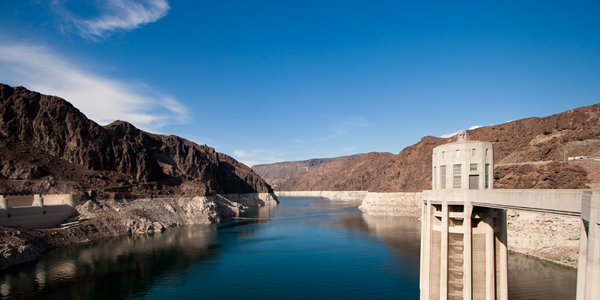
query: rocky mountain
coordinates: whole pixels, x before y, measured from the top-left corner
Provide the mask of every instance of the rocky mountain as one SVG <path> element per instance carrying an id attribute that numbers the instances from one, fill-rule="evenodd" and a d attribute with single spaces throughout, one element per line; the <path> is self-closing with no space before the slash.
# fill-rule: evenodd
<path id="1" fill-rule="evenodd" d="M 535 117 L 509 122 L 504 124 L 479 128 L 467 131 L 468 139 L 492 142 L 494 147 L 495 178 L 495 188 L 585 188 L 600 186 L 600 163 L 592 160 L 564 163 L 567 157 L 577 156 L 600 157 L 600 103 L 541 118 Z M 417 143 L 404 149 L 397 155 L 386 153 L 369 153 L 363 156 L 330 163 L 279 184 L 277 190 L 331 190 L 335 191 L 350 190 L 366 190 L 374 192 L 416 192 L 431 188 L 431 154 L 434 147 L 446 143 L 456 141 L 456 137 L 446 139 L 427 136 Z"/>
<path id="2" fill-rule="evenodd" d="M 98 198 L 137 197 L 156 195 L 187 195 L 200 196 L 218 194 L 267 193 L 272 191 L 271 187 L 249 168 L 232 158 L 205 145 L 201 146 L 179 137 L 153 134 L 138 129 L 128 122 L 118 121 L 103 127 L 88 118 L 70 103 L 58 97 L 45 95 L 19 87 L 0 84 L 0 193 L 49 193 L 81 191 L 92 191 Z"/>
<path id="3" fill-rule="evenodd" d="M 337 161 L 343 160 L 350 157 L 358 157 L 363 154 L 357 154 L 352 156 L 345 156 L 330 158 L 319 158 L 300 161 L 295 161 L 281 162 L 269 164 L 261 164 L 252 166 L 252 170 L 269 183 L 274 189 L 282 182 L 291 178 L 299 176 L 309 171 L 317 168 L 323 164 L 325 164 Z"/>

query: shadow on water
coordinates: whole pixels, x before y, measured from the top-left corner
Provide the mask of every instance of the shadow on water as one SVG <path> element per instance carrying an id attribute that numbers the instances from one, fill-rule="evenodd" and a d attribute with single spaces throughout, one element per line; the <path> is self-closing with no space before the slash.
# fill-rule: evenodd
<path id="1" fill-rule="evenodd" d="M 576 299 L 576 282 L 577 270 L 514 252 L 509 252 L 508 270 L 509 288 L 509 299 Z M 420 221 L 413 217 L 373 216 L 363 214 L 359 217 L 353 215 L 341 217 L 332 224 L 343 226 L 346 230 L 374 235 L 384 243 L 399 257 L 401 261 L 410 265 L 407 269 L 398 268 L 398 271 L 406 270 L 418 279 L 420 266 Z"/>
<path id="2" fill-rule="evenodd" d="M 0 272 L 1 291 L 5 299 L 29 299 L 33 298 L 56 299 L 113 299 L 130 298 L 143 292 L 166 271 L 174 270 L 185 272 L 187 266 L 194 265 L 202 261 L 212 261 L 217 254 L 216 231 L 209 226 L 187 226 L 171 229 L 166 233 L 158 233 L 150 235 L 120 236 L 83 244 L 69 246 L 49 251 L 45 257 L 36 262 L 32 262 Z"/>
<path id="3" fill-rule="evenodd" d="M 509 299 L 576 299 L 576 294 L 577 269 L 567 267 L 514 252 L 509 252 L 508 261 Z"/>
<path id="4" fill-rule="evenodd" d="M 172 299 L 195 299 L 201 297 L 208 299 L 234 298 L 255 299 L 275 298 L 288 299 L 329 299 L 333 298 L 356 299 L 419 299 L 420 221 L 411 217 L 369 216 L 357 210 L 358 203 L 336 202 L 315 198 L 282 198 L 279 207 L 251 207 L 240 216 L 252 219 L 230 220 L 220 224 L 185 226 L 150 235 L 123 236 L 51 250 L 42 259 L 0 271 L 0 291 L 5 299 Z M 514 253 L 509 253 L 509 299 L 574 299 L 576 274 L 575 270 Z"/>
<path id="5" fill-rule="evenodd" d="M 129 299 L 141 296 L 166 275 L 173 277 L 182 277 L 191 268 L 213 263 L 218 260 L 219 252 L 225 237 L 218 233 L 223 231 L 227 234 L 234 234 L 234 239 L 243 236 L 250 236 L 258 232 L 260 228 L 250 226 L 258 221 L 231 221 L 215 225 L 193 225 L 171 228 L 164 232 L 145 235 L 121 236 L 49 250 L 40 260 L 19 265 L 0 272 L 0 292 L 4 299 L 30 299 L 34 298 L 53 299 Z M 268 213 L 266 209 L 260 213 Z"/>

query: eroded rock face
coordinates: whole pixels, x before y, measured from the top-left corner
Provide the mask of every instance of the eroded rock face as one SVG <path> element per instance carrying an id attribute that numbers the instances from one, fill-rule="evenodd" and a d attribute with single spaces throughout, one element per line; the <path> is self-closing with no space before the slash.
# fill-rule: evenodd
<path id="1" fill-rule="evenodd" d="M 14 265 L 39 258 L 45 250 L 75 243 L 86 242 L 97 239 L 127 234 L 142 234 L 160 232 L 166 230 L 170 227 L 193 224 L 209 224 L 218 222 L 225 218 L 238 216 L 243 207 L 240 203 L 234 202 L 222 196 L 212 196 L 180 197 L 170 197 L 135 199 L 106 200 L 102 201 L 84 200 L 76 207 L 79 214 L 67 221 L 77 223 L 74 227 L 63 229 L 46 229 L 42 230 L 30 229 L 0 228 L 0 270 Z"/>
<path id="2" fill-rule="evenodd" d="M 0 228 L 0 269 L 4 269 L 12 265 L 30 260 L 37 259 L 46 248 L 43 242 L 37 238 L 21 230 L 12 228 Z"/>
<path id="3" fill-rule="evenodd" d="M 358 208 L 369 215 L 408 216 L 419 217 L 421 216 L 422 198 L 422 193 L 369 193 Z"/>
<path id="4" fill-rule="evenodd" d="M 580 233 L 580 219 L 578 218 L 514 210 L 507 210 L 507 217 L 508 249 L 517 252 L 537 257 L 572 267 L 577 267 Z"/>
<path id="5" fill-rule="evenodd" d="M 283 162 L 268 164 L 261 164 L 252 166 L 252 170 L 264 179 L 274 188 L 286 180 L 299 176 L 324 164 L 342 160 L 351 157 L 349 156 L 341 156 L 343 157 L 325 158 L 320 158 L 301 161 L 295 161 Z M 352 155 L 352 157 L 362 156 L 362 154 Z"/>
<path id="6" fill-rule="evenodd" d="M 22 87 L 12 87 L 0 84 L 0 181 L 0 193 L 45 193 L 49 191 L 37 186 L 35 190 L 13 182 L 17 180 L 52 180 L 56 182 L 69 182 L 77 184 L 62 184 L 66 188 L 77 185 L 78 190 L 96 192 L 98 198 L 130 198 L 154 195 L 190 195 L 197 196 L 240 193 L 272 193 L 270 186 L 249 168 L 226 155 L 217 152 L 206 145 L 202 146 L 176 136 L 157 135 L 145 132 L 126 122 L 116 121 L 104 127 L 89 119 L 69 103 L 61 98 L 39 94 Z"/>
<path id="7" fill-rule="evenodd" d="M 158 231 L 162 231 L 170 227 L 193 224 L 209 224 L 218 222 L 223 218 L 238 216 L 242 205 L 220 196 L 175 197 L 148 198 L 125 200 L 110 200 L 99 203 L 93 200 L 88 200 L 77 206 L 80 220 L 94 220 L 95 224 L 103 223 L 103 220 L 110 220 L 113 225 L 115 229 L 107 231 L 118 235 L 123 231 L 127 233 L 142 233 Z"/>
<path id="8" fill-rule="evenodd" d="M 398 155 L 387 153 L 368 153 L 359 157 L 351 157 L 341 161 L 326 164 L 301 176 L 293 178 L 282 183 L 277 189 L 283 191 L 289 190 L 296 191 L 353 191 L 358 190 L 374 192 L 417 192 L 431 187 L 431 154 L 434 147 L 447 142 L 449 140 L 432 137 L 425 137 L 418 143 L 406 148 Z"/>
<path id="9" fill-rule="evenodd" d="M 600 155 L 600 103 L 541 118 L 536 117 L 509 122 L 500 125 L 483 127 L 467 131 L 468 140 L 493 142 L 497 182 L 496 188 L 585 188 L 598 185 L 598 176 L 587 177 L 586 169 L 595 169 L 589 166 L 579 166 L 573 163 L 566 165 L 558 164 L 570 156 L 589 156 Z M 286 191 L 326 191 L 367 190 L 371 192 L 418 192 L 431 188 L 431 157 L 433 148 L 439 145 L 456 141 L 456 137 L 445 139 L 427 136 L 417 143 L 404 149 L 397 155 L 386 153 L 369 153 L 360 157 L 325 164 L 300 176 L 288 180 L 280 184 L 277 190 Z M 535 163 L 535 166 L 521 166 L 523 162 Z M 505 166 L 509 164 L 519 164 L 515 166 Z M 540 162 L 556 162 L 540 164 Z"/>
<path id="10" fill-rule="evenodd" d="M 518 164 L 497 166 L 494 171 L 494 188 L 519 189 L 554 189 L 558 188 L 569 189 L 577 189 L 586 188 L 588 182 L 587 173 L 583 167 L 573 164 L 566 164 L 555 162 L 540 164 Z"/>

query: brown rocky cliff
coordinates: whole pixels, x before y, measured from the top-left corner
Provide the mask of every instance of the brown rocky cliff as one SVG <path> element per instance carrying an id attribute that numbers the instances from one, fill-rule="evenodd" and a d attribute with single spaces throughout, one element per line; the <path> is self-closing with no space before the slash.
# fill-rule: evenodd
<path id="1" fill-rule="evenodd" d="M 282 182 L 291 178 L 299 176 L 324 164 L 343 160 L 351 156 L 341 156 L 343 157 L 325 158 L 319 158 L 301 161 L 295 161 L 281 162 L 269 164 L 261 164 L 252 166 L 253 171 L 264 179 L 274 188 L 278 186 Z M 351 157 L 357 157 L 364 154 L 356 154 Z"/>
<path id="2" fill-rule="evenodd" d="M 335 191 L 354 190 L 366 190 L 370 187 L 375 184 L 381 173 L 386 171 L 394 162 L 394 155 L 390 153 L 378 153 L 372 152 L 359 157 L 352 157 L 339 161 L 325 164 L 301 176 L 292 178 L 282 183 L 277 190 L 331 190 Z"/>
<path id="3" fill-rule="evenodd" d="M 115 156 L 111 145 L 112 139 L 106 130 L 86 117 L 78 110 L 69 103 L 57 97 L 44 95 L 30 91 L 22 87 L 13 88 L 6 85 L 0 85 L 0 133 L 8 137 L 17 139 L 27 144 L 42 150 L 50 155 L 62 158 L 74 164 L 93 170 L 115 170 Z M 106 150 L 101 152 L 97 149 Z"/>
<path id="4" fill-rule="evenodd" d="M 166 136 L 147 133 L 126 122 L 118 121 L 103 127 L 89 119 L 69 103 L 61 98 L 39 94 L 22 87 L 12 87 L 0 84 L 0 139 L 3 145 L 0 166 L 6 169 L 0 176 L 7 179 L 58 180 L 75 181 L 81 189 L 102 189 L 106 191 L 131 192 L 143 195 L 155 193 L 179 194 L 188 192 L 198 195 L 221 193 L 262 193 L 271 191 L 270 186 L 249 168 L 226 155 L 218 153 L 212 148 L 199 145 L 176 136 Z M 23 166 L 33 171 L 11 170 L 12 166 Z M 38 157 L 23 157 L 22 151 L 28 151 Z M 16 177 L 14 172 L 23 174 Z M 55 157 L 64 162 L 56 162 Z"/>
<path id="5" fill-rule="evenodd" d="M 467 131 L 468 139 L 493 142 L 494 154 L 496 188 L 589 188 L 589 184 L 598 185 L 597 180 L 588 176 L 586 169 L 600 168 L 600 162 L 589 162 L 599 165 L 585 167 L 572 163 L 561 163 L 567 156 L 600 156 L 600 103 L 541 118 L 528 118 L 494 126 L 483 127 Z M 417 143 L 402 150 L 398 155 L 370 153 L 361 157 L 323 165 L 317 169 L 282 183 L 277 190 L 330 190 L 334 191 L 351 190 L 366 190 L 374 192 L 417 192 L 431 188 L 431 154 L 434 147 L 446 143 L 456 141 L 456 137 L 446 139 L 427 136 Z M 524 162 L 530 162 L 529 166 L 523 166 Z"/>
<path id="6" fill-rule="evenodd" d="M 511 163 L 535 161 L 563 161 L 565 156 L 585 156 L 600 155 L 600 103 L 590 106 L 582 107 L 546 117 L 540 118 L 534 117 L 510 122 L 494 126 L 483 127 L 468 131 L 468 139 L 473 140 L 488 141 L 493 143 L 495 164 Z"/>

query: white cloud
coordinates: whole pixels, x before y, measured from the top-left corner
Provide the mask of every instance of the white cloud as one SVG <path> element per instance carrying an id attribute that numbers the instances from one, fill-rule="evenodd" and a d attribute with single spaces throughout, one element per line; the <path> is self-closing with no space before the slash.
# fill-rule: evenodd
<path id="1" fill-rule="evenodd" d="M 118 119 L 130 122 L 139 127 L 146 130 L 156 130 L 168 124 L 188 122 L 189 116 L 187 108 L 171 96 L 159 93 L 142 84 L 128 84 L 91 74 L 60 56 L 56 55 L 44 47 L 21 44 L 12 44 L 6 41 L 0 41 L 0 82 L 15 85 L 22 85 L 31 90 L 46 94 L 58 96 L 67 100 L 84 113 L 89 118 L 103 125 Z"/>
<path id="2" fill-rule="evenodd" d="M 99 13 L 98 17 L 90 18 L 83 18 L 77 15 L 66 7 L 65 0 L 53 0 L 50 6 L 55 13 L 66 23 L 65 27 L 70 29 L 72 27 L 83 37 L 93 40 L 107 36 L 116 31 L 127 31 L 135 29 L 142 25 L 155 22 L 168 14 L 170 7 L 166 0 L 117 0 L 95 1 L 95 8 Z"/>
<path id="3" fill-rule="evenodd" d="M 264 153 L 267 151 L 260 149 L 255 149 L 247 152 L 247 151 L 240 149 L 234 151 L 234 155 L 240 158 L 245 158 L 255 156 L 258 154 Z"/>
<path id="4" fill-rule="evenodd" d="M 235 150 L 234 153 L 235 156 L 237 156 L 241 158 L 245 158 L 252 155 L 247 154 L 244 150 Z"/>
<path id="5" fill-rule="evenodd" d="M 446 134 L 440 136 L 440 138 L 448 138 L 452 137 L 457 134 L 458 134 L 459 131 L 455 132 Z M 476 129 L 481 127 L 483 126 L 477 125 L 473 125 L 475 126 L 472 126 L 467 130 L 471 130 Z"/>
<path id="6" fill-rule="evenodd" d="M 440 136 L 440 138 L 448 138 L 452 137 L 457 134 L 458 134 L 458 130 L 457 132 L 445 134 Z"/>

